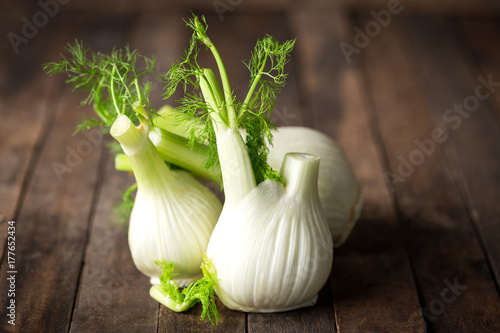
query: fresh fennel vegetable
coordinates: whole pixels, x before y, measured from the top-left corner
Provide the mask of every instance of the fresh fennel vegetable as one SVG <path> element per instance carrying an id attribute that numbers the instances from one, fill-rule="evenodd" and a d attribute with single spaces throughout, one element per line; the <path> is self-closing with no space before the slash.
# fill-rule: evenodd
<path id="1" fill-rule="evenodd" d="M 202 276 L 200 265 L 212 231 L 222 209 L 222 205 L 214 194 L 195 179 L 190 173 L 180 170 L 171 170 L 164 161 L 150 139 L 149 134 L 152 124 L 151 116 L 153 108 L 149 104 L 150 81 L 142 85 L 138 82 L 145 75 L 151 75 L 155 62 L 127 49 L 115 50 L 110 54 L 95 53 L 83 47 L 82 43 L 77 42 L 67 47 L 72 58 L 63 58 L 60 62 L 47 64 L 45 68 L 49 74 L 63 72 L 69 75 L 67 82 L 72 84 L 75 89 L 86 90 L 90 92 L 83 104 L 92 104 L 99 119 L 89 119 L 78 128 L 83 129 L 97 124 L 109 129 L 110 133 L 120 144 L 128 158 L 137 183 L 137 192 L 129 223 L 129 245 L 133 260 L 138 270 L 150 278 L 152 283 L 158 283 L 162 270 L 155 262 L 161 260 L 175 263 L 177 274 L 175 280 L 178 285 L 184 286 Z M 171 145 L 185 154 L 186 158 L 190 157 L 188 146 Z M 139 126 L 135 126 L 131 120 L 139 120 Z M 139 68 L 139 63 L 143 63 L 146 68 Z"/>
<path id="2" fill-rule="evenodd" d="M 258 41 L 251 58 L 246 64 L 251 74 L 250 88 L 243 102 L 239 104 L 233 95 L 221 57 L 206 33 L 206 23 L 195 16 L 187 23 L 194 31 L 189 48 L 182 61 L 174 65 L 167 75 L 167 98 L 174 92 L 178 84 L 191 85 L 202 90 L 203 100 L 195 95 L 186 95 L 182 100 L 178 111 L 186 115 L 186 120 L 199 119 L 205 124 L 205 133 L 211 148 L 216 149 L 221 169 L 225 199 L 222 213 L 210 239 L 205 260 L 204 274 L 216 282 L 214 288 L 221 301 L 229 308 L 243 311 L 262 312 L 284 311 L 315 304 L 319 291 L 327 280 L 331 269 L 333 254 L 333 243 L 319 199 L 317 185 L 319 158 L 306 153 L 289 154 L 284 160 L 280 174 L 268 165 L 266 140 L 271 140 L 273 125 L 269 120 L 269 114 L 274 107 L 275 94 L 285 83 L 286 75 L 284 68 L 295 41 L 288 41 L 282 44 L 270 36 Z M 198 43 L 205 45 L 212 53 L 216 61 L 222 83 L 222 89 L 212 70 L 200 68 L 197 63 Z M 164 299 L 173 299 L 165 292 Z M 167 302 L 161 302 L 167 306 L 173 306 Z"/>
<path id="3" fill-rule="evenodd" d="M 322 158 L 319 170 L 319 194 L 332 235 L 335 245 L 339 246 L 345 242 L 360 215 L 363 198 L 361 188 L 356 179 L 355 175 L 349 162 L 342 150 L 334 141 L 326 135 L 314 129 L 302 127 L 278 127 L 273 136 L 273 143 L 269 148 L 268 162 L 274 168 L 278 168 L 281 164 L 286 153 L 296 151 L 308 152 Z"/>
<path id="4" fill-rule="evenodd" d="M 161 260 L 175 263 L 178 274 L 175 278 L 176 283 L 181 286 L 185 286 L 201 277 L 200 265 L 202 261 L 202 255 L 206 248 L 212 231 L 221 211 L 221 205 L 217 197 L 186 171 L 169 169 L 148 137 L 148 129 L 144 122 L 137 128 L 125 115 L 119 115 L 112 127 L 110 133 L 115 139 L 119 141 L 130 160 L 138 186 L 136 197 L 129 224 L 129 245 L 135 265 L 142 273 L 150 277 L 152 284 L 157 284 L 161 271 L 155 261 Z"/>
<path id="5" fill-rule="evenodd" d="M 243 311 L 258 312 L 272 312 L 285 311 L 316 304 L 318 293 L 328 279 L 332 265 L 333 253 L 332 241 L 318 195 L 317 185 L 319 158 L 313 155 L 302 153 L 291 153 L 286 155 L 281 171 L 286 186 L 274 180 L 267 179 L 254 189 L 233 208 L 224 212 L 219 220 L 210 240 L 207 255 L 213 263 L 214 275 L 220 280 L 215 286 L 216 293 L 224 304 L 230 308 Z"/>

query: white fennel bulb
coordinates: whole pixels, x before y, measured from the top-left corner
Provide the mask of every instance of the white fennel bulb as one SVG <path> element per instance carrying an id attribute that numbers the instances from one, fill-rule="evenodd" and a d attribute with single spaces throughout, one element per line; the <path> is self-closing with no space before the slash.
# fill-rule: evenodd
<path id="1" fill-rule="evenodd" d="M 319 169 L 319 195 L 333 239 L 335 245 L 338 246 L 344 243 L 352 230 L 360 215 L 363 199 L 362 190 L 356 178 L 350 163 L 342 150 L 335 141 L 319 131 L 304 127 L 279 127 L 273 136 L 273 145 L 269 147 L 268 164 L 275 169 L 279 168 L 286 153 L 291 152 L 303 152 L 313 154 L 321 158 L 321 163 Z"/>
<path id="2" fill-rule="evenodd" d="M 225 210 L 213 232 L 207 251 L 208 268 L 219 282 L 215 287 L 215 291 L 223 303 L 231 309 L 249 312 L 274 312 L 285 311 L 316 304 L 318 293 L 329 277 L 333 258 L 333 246 L 332 241 L 318 195 L 317 182 L 319 158 L 308 154 L 290 154 L 285 158 L 281 172 L 286 186 L 277 181 L 268 179 L 261 183 L 235 205 Z"/>
<path id="3" fill-rule="evenodd" d="M 125 153 L 128 157 L 138 185 L 136 197 L 129 223 L 129 245 L 133 261 L 138 270 L 150 278 L 153 285 L 159 283 L 160 268 L 154 261 L 173 262 L 176 266 L 176 273 L 175 280 L 178 285 L 184 286 L 200 278 L 202 274 L 200 267 L 203 253 L 206 249 L 210 236 L 220 214 L 222 206 L 217 197 L 207 188 L 194 179 L 192 175 L 185 171 L 173 171 L 169 169 L 148 137 L 147 126 L 141 123 L 140 127 L 135 127 L 128 117 L 120 114 L 111 128 L 110 134 L 120 142 Z"/>

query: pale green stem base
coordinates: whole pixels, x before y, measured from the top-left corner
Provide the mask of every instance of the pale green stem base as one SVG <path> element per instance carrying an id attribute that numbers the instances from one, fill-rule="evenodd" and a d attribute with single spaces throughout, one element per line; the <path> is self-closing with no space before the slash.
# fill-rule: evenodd
<path id="1" fill-rule="evenodd" d="M 155 285 L 151 287 L 149 292 L 151 297 L 157 301 L 173 311 L 178 312 L 183 312 L 189 309 L 196 304 L 196 299 L 192 299 L 194 300 L 189 302 L 178 303 L 170 298 L 165 293 L 164 294 L 160 285 Z"/>

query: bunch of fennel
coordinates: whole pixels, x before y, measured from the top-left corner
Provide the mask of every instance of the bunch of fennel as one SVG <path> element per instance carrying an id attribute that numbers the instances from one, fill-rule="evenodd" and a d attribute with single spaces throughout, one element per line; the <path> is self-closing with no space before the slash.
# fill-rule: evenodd
<path id="1" fill-rule="evenodd" d="M 318 179 L 319 157 L 305 153 L 294 153 L 286 155 L 279 173 L 271 168 L 267 162 L 267 141 L 271 139 L 271 130 L 275 127 L 269 120 L 269 113 L 274 107 L 275 91 L 284 85 L 286 77 L 284 68 L 295 41 L 288 41 L 281 44 L 270 36 L 258 41 L 251 58 L 246 65 L 250 69 L 252 79 L 249 90 L 243 102 L 238 103 L 232 93 L 222 59 L 206 33 L 206 23 L 195 16 L 187 23 L 194 31 L 190 46 L 181 62 L 174 65 L 167 75 L 167 97 L 171 95 L 180 83 L 184 88 L 189 85 L 201 90 L 203 99 L 195 95 L 186 94 L 177 110 L 188 122 L 195 118 L 204 121 L 210 146 L 216 150 L 221 169 L 225 201 L 221 215 L 210 239 L 204 263 L 204 272 L 221 301 L 229 308 L 243 311 L 262 312 L 278 312 L 315 304 L 318 292 L 327 280 L 331 269 L 333 256 L 333 242 L 318 195 Z M 198 54 L 198 43 L 205 45 L 212 53 L 217 64 L 222 84 L 222 90 L 212 70 L 199 67 L 196 58 Z M 168 281 L 161 285 L 151 288 L 151 295 L 160 302 L 178 311 L 178 307 L 171 304 L 176 295 L 171 295 Z"/>
<path id="2" fill-rule="evenodd" d="M 119 142 L 129 162 L 137 183 L 137 193 L 130 216 L 129 229 L 129 245 L 133 261 L 138 270 L 150 278 L 152 284 L 158 283 L 163 270 L 154 262 L 159 261 L 171 262 L 175 264 L 177 274 L 174 279 L 181 287 L 202 277 L 200 265 L 211 234 L 222 208 L 221 203 L 213 193 L 195 179 L 192 174 L 182 170 L 173 170 L 164 161 L 159 151 L 151 141 L 162 130 L 154 129 L 151 117 L 154 110 L 149 103 L 149 95 L 152 84 L 148 80 L 143 85 L 138 83 L 146 77 L 153 75 L 154 60 L 142 56 L 126 47 L 120 50 L 114 50 L 109 54 L 95 53 L 84 47 L 80 41 L 66 47 L 72 57 L 44 65 L 48 74 L 65 73 L 70 77 L 66 81 L 76 89 L 90 91 L 83 104 L 91 104 L 99 119 L 89 119 L 77 127 L 77 131 L 94 126 L 100 126 L 110 131 L 111 136 Z M 201 175 L 207 175 L 200 161 L 205 160 L 204 155 L 193 151 L 185 144 L 176 144 L 175 139 L 162 144 L 170 150 L 170 155 L 183 156 L 177 164 L 188 165 L 195 170 L 202 170 Z M 133 124 L 133 120 L 139 122 L 138 127 Z M 145 68 L 139 68 L 141 62 Z"/>
<path id="3" fill-rule="evenodd" d="M 167 109 L 156 118 L 148 98 L 150 83 L 140 86 L 139 79 L 153 74 L 154 61 L 127 50 L 114 50 L 111 55 L 94 54 L 88 59 L 86 49 L 78 42 L 67 47 L 74 58 L 45 66 L 49 73 L 67 72 L 74 87 L 91 91 L 84 103 L 92 104 L 100 119 L 91 119 L 80 125 L 79 130 L 97 125 L 110 129 L 110 133 L 121 145 L 123 152 L 116 154 L 117 169 L 134 171 L 138 189 L 130 219 L 129 240 L 133 260 L 139 270 L 152 279 L 151 296 L 175 311 L 185 311 L 199 301 L 203 304 L 202 318 L 207 317 L 212 323 L 219 319 L 214 300 L 214 290 L 226 306 L 233 309 L 258 312 L 278 312 L 313 305 L 331 270 L 333 254 L 332 234 L 338 244 L 344 241 L 358 216 L 362 199 L 359 189 L 346 160 L 339 150 L 334 151 L 337 163 L 319 166 L 319 156 L 326 160 L 335 146 L 328 142 L 320 148 L 313 142 L 289 146 L 290 140 L 279 140 L 286 131 L 278 131 L 276 145 L 267 157 L 274 127 L 269 117 L 275 101 L 275 93 L 284 85 L 287 74 L 283 71 L 295 41 L 281 43 L 269 36 L 258 41 L 250 60 L 246 64 L 252 74 L 250 88 L 243 102 L 238 104 L 232 93 L 222 59 L 206 33 L 206 23 L 195 16 L 187 23 L 194 31 L 189 48 L 183 60 L 172 67 L 166 78 L 166 97 L 171 96 L 179 83 L 201 90 L 202 98 L 187 93 L 175 111 Z M 326 203 L 339 194 L 337 183 L 325 179 L 325 172 L 332 164 L 355 197 L 343 200 L 346 208 L 336 203 L 333 210 Z M 207 47 L 215 57 L 222 83 L 222 90 L 212 70 L 200 68 L 196 60 L 199 42 Z M 223 208 L 213 194 L 195 180 L 192 176 L 219 181 L 220 170 L 226 199 Z M 147 67 L 137 70 L 138 58 L 143 59 Z M 172 113 L 177 118 L 179 126 L 172 126 Z M 318 195 L 318 172 L 321 184 L 327 184 L 328 190 L 320 186 Z M 304 153 L 289 153 L 291 147 Z M 129 201 L 133 187 L 126 192 Z M 332 228 L 332 210 L 336 229 Z M 190 283 L 181 293 L 178 289 Z M 136 127 L 131 120 L 139 120 Z"/>

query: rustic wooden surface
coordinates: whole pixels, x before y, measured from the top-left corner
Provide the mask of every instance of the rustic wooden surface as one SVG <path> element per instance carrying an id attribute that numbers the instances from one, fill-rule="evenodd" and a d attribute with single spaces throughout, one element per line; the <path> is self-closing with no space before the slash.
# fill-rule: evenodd
<path id="1" fill-rule="evenodd" d="M 500 7 L 497 1 L 401 1 L 401 12 L 391 15 L 390 21 L 373 31 L 366 45 L 355 44 L 358 33 L 376 22 L 371 11 L 378 13 L 397 1 L 263 1 L 160 2 L 156 1 L 60 1 L 56 12 L 15 52 L 8 38 L 8 33 L 23 34 L 23 24 L 42 11 L 40 4 L 7 0 L 0 5 L 0 27 L 3 40 L 0 44 L 0 202 L 0 331 L 14 332 L 500 332 L 500 157 Z M 77 108 L 82 95 L 69 91 L 61 77 L 48 78 L 41 70 L 41 64 L 57 58 L 66 43 L 81 38 L 86 45 L 105 52 L 128 44 L 145 54 L 158 56 L 157 72 L 164 73 L 182 53 L 190 33 L 181 19 L 188 17 L 190 10 L 207 15 L 210 35 L 226 62 L 233 87 L 247 87 L 247 71 L 241 60 L 247 58 L 257 38 L 267 33 L 282 39 L 298 38 L 289 67 L 289 83 L 279 98 L 273 118 L 278 125 L 302 125 L 319 129 L 338 141 L 348 156 L 364 189 L 365 201 L 362 216 L 346 244 L 335 250 L 334 268 L 314 307 L 276 314 L 247 314 L 230 310 L 219 303 L 222 321 L 217 327 L 199 320 L 200 306 L 185 313 L 175 314 L 148 297 L 149 281 L 134 268 L 128 248 L 126 228 L 113 223 L 113 208 L 132 181 L 128 174 L 115 171 L 110 153 L 105 147 L 106 137 L 93 141 L 83 134 L 72 135 L 75 125 L 91 111 Z M 8 275 L 7 234 L 9 221 L 16 221 L 15 276 L 16 326 L 8 324 Z M 71 164 L 71 171 L 58 176 L 53 163 Z M 153 88 L 154 105 L 162 105 L 160 82 Z M 82 145 L 92 148 L 73 161 L 70 155 Z M 358 46 L 357 52 L 346 57 L 340 45 Z M 224 14 L 214 8 L 217 4 L 227 6 Z"/>

